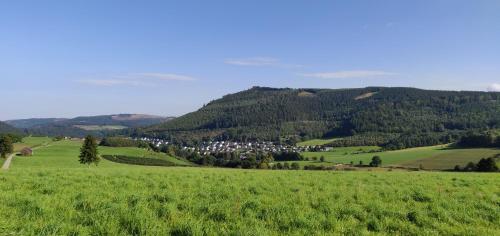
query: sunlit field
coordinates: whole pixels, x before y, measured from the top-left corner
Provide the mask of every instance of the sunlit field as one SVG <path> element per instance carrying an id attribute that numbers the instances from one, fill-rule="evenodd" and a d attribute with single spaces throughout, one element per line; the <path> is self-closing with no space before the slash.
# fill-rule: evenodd
<path id="1" fill-rule="evenodd" d="M 0 234 L 5 235 L 240 235 L 319 235 L 342 234 L 360 235 L 374 233 L 408 235 L 442 234 L 447 235 L 500 235 L 500 176 L 496 174 L 427 172 L 396 172 L 284 171 L 181 167 L 146 167 L 114 163 L 104 160 L 97 167 L 80 165 L 77 158 L 80 142 L 60 141 L 39 149 L 33 157 L 16 157 L 9 171 L 0 173 Z M 100 153 L 131 155 L 154 155 L 145 150 L 126 148 L 100 148 Z"/>
<path id="2" fill-rule="evenodd" d="M 366 165 L 370 163 L 372 157 L 376 155 L 381 157 L 383 166 L 394 166 L 413 167 L 417 168 L 422 167 L 431 170 L 440 170 L 453 169 L 455 165 L 465 166 L 469 162 L 476 162 L 483 158 L 488 158 L 500 153 L 500 149 L 492 148 L 460 149 L 451 148 L 446 145 L 441 145 L 437 146 L 423 147 L 393 151 L 371 152 L 369 151 L 381 149 L 377 147 L 357 147 L 335 148 L 331 151 L 325 152 L 306 152 L 302 154 L 310 160 L 299 163 L 302 165 L 320 165 L 331 166 L 339 163 L 346 164 L 352 163 L 357 165 L 361 162 Z M 319 159 L 322 155 L 325 159 L 325 162 L 320 162 Z M 316 157 L 316 161 L 312 160 Z"/>

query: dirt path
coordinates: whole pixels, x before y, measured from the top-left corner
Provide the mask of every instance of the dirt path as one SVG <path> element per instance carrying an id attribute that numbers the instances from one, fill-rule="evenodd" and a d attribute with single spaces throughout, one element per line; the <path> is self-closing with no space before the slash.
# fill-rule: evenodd
<path id="1" fill-rule="evenodd" d="M 9 169 L 13 158 L 18 153 L 14 153 L 10 155 L 9 155 L 7 159 L 5 161 L 1 168 L 3 170 L 7 170 Z M 42 148 L 48 147 L 51 146 L 50 143 L 45 143 L 40 146 L 39 146 L 32 148 L 32 150 L 36 150 Z"/>
<path id="2" fill-rule="evenodd" d="M 12 160 L 15 154 L 15 153 L 11 154 L 10 154 L 5 161 L 2 167 L 2 170 L 8 170 L 10 166 Z"/>

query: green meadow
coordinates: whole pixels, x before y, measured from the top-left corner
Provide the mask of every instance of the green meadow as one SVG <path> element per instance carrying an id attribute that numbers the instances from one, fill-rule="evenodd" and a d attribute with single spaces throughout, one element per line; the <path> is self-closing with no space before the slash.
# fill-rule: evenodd
<path id="1" fill-rule="evenodd" d="M 301 165 L 321 165 L 348 164 L 352 162 L 355 164 L 362 162 L 366 165 L 369 164 L 373 156 L 377 155 L 381 157 L 383 166 L 423 167 L 424 169 L 437 170 L 453 169 L 455 165 L 465 166 L 469 162 L 476 162 L 483 158 L 488 158 L 500 153 L 500 149 L 490 148 L 464 149 L 451 148 L 447 145 L 441 145 L 437 146 L 423 147 L 392 151 L 376 152 L 370 153 L 371 150 L 379 150 L 379 147 L 356 147 L 336 148 L 327 152 L 308 152 L 302 154 L 311 160 L 300 162 Z M 319 160 L 322 155 L 326 162 L 312 161 L 312 158 L 315 157 Z"/>
<path id="2" fill-rule="evenodd" d="M 249 170 L 189 167 L 150 167 L 120 164 L 102 160 L 98 166 L 87 167 L 78 163 L 78 153 L 81 143 L 73 141 L 59 141 L 50 143 L 37 149 L 33 157 L 15 157 L 10 170 L 0 173 L 0 235 L 336 235 L 340 234 L 357 235 L 500 235 L 500 174 L 429 172 L 370 172 Z M 101 154 L 175 158 L 134 148 L 101 148 Z"/>
<path id="3" fill-rule="evenodd" d="M 314 139 L 301 142 L 297 143 L 297 146 L 313 146 L 324 145 L 332 142 L 339 139 L 340 138 L 334 138 L 330 139 Z"/>

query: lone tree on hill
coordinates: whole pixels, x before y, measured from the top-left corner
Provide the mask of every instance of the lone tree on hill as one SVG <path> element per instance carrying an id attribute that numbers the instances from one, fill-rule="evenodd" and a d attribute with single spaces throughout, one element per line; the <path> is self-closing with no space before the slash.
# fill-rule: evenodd
<path id="1" fill-rule="evenodd" d="M 382 162 L 381 158 L 379 157 L 381 156 L 374 156 L 372 159 L 371 164 L 370 162 L 370 166 L 374 167 L 378 167 L 381 166 Z"/>
<path id="2" fill-rule="evenodd" d="M 14 148 L 13 147 L 13 143 L 11 137 L 7 136 L 9 135 L 5 135 L 0 137 L 0 154 L 2 158 L 6 158 L 7 155 L 13 152 Z"/>
<path id="3" fill-rule="evenodd" d="M 80 153 L 79 160 L 81 164 L 85 164 L 89 166 L 89 168 L 91 164 L 95 164 L 97 166 L 100 160 L 99 155 L 98 157 L 97 143 L 96 139 L 92 136 L 88 135 L 85 139 L 84 143 L 80 151 Z"/>

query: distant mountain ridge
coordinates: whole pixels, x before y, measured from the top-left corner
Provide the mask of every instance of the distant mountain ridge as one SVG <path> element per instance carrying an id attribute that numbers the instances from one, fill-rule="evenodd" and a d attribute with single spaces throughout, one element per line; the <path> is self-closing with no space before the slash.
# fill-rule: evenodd
<path id="1" fill-rule="evenodd" d="M 163 137 L 185 142 L 213 139 L 232 140 L 266 140 L 281 141 L 289 139 L 298 140 L 327 137 L 345 137 L 342 142 L 353 142 L 350 144 L 388 144 L 392 142 L 401 142 L 392 145 L 418 146 L 446 142 L 456 138 L 466 130 L 498 128 L 500 124 L 500 93 L 492 92 L 444 91 L 427 90 L 412 88 L 398 88 L 374 87 L 351 89 L 284 89 L 260 87 L 254 88 L 225 96 L 209 103 L 197 111 L 185 115 L 168 122 L 136 130 L 136 134 Z"/>
<path id="2" fill-rule="evenodd" d="M 21 133 L 21 131 L 10 125 L 4 122 L 1 122 L 0 120 L 0 134 L 14 134 Z"/>
<path id="3" fill-rule="evenodd" d="M 39 118 L 15 120 L 6 121 L 6 123 L 17 128 L 22 129 L 27 133 L 38 135 L 59 136 L 57 135 L 79 137 L 90 134 L 101 136 L 111 131 L 129 128 L 133 128 L 158 124 L 172 119 L 172 117 L 165 117 L 141 114 L 117 114 L 115 115 L 87 116 L 78 117 L 70 119 L 60 118 Z"/>

